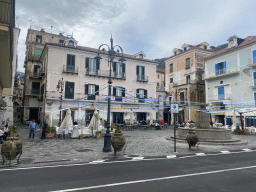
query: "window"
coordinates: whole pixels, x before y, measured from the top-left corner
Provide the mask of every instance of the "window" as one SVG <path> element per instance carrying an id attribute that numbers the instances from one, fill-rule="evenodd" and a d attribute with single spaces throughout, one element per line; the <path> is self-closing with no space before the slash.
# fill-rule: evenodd
<path id="1" fill-rule="evenodd" d="M 253 62 L 255 65 L 256 61 L 256 50 L 254 50 L 253 53 Z"/>
<path id="2" fill-rule="evenodd" d="M 170 83 L 173 83 L 173 78 L 170 78 Z"/>
<path id="3" fill-rule="evenodd" d="M 122 101 L 122 97 L 125 97 L 125 88 L 121 87 L 113 87 L 113 96 L 115 96 L 115 101 Z"/>
<path id="4" fill-rule="evenodd" d="M 98 74 L 98 72 L 100 65 L 100 61 L 98 58 L 97 60 L 93 58 L 86 58 L 86 64 L 87 74 L 94 75 Z"/>
<path id="5" fill-rule="evenodd" d="M 67 60 L 66 71 L 74 72 L 75 70 L 75 55 L 68 54 L 67 56 Z"/>
<path id="6" fill-rule="evenodd" d="M 139 58 L 142 59 L 143 59 L 143 54 L 139 54 Z"/>
<path id="7" fill-rule="evenodd" d="M 170 64 L 170 73 L 174 72 L 173 71 L 173 64 Z"/>
<path id="8" fill-rule="evenodd" d="M 59 43 L 64 43 L 64 40 L 61 40 L 60 38 Z"/>
<path id="9" fill-rule="evenodd" d="M 42 50 L 39 50 L 35 49 L 34 51 L 34 55 L 39 55 L 39 57 L 42 53 Z"/>
<path id="10" fill-rule="evenodd" d="M 145 80 L 145 67 L 143 66 L 137 66 L 136 71 L 137 76 L 138 80 Z"/>
<path id="11" fill-rule="evenodd" d="M 114 76 L 118 78 L 124 78 L 125 70 L 125 63 L 122 64 L 121 62 L 113 62 L 113 68 Z"/>
<path id="12" fill-rule="evenodd" d="M 169 101 L 172 101 L 172 97 L 169 97 Z"/>
<path id="13" fill-rule="evenodd" d="M 219 75 L 227 73 L 226 72 L 226 62 L 220 62 L 222 63 L 215 64 L 215 71 L 216 75 Z"/>
<path id="14" fill-rule="evenodd" d="M 40 66 L 38 65 L 34 65 L 34 71 L 33 76 L 35 77 L 39 77 Z"/>
<path id="15" fill-rule="evenodd" d="M 186 68 L 185 66 L 186 69 L 190 68 L 190 58 L 187 58 L 186 61 Z"/>
<path id="16" fill-rule="evenodd" d="M 253 86 L 256 86 L 256 72 L 253 72 Z"/>
<path id="17" fill-rule="evenodd" d="M 187 49 L 186 46 L 185 48 L 184 46 L 184 53 Z"/>
<path id="18" fill-rule="evenodd" d="M 136 94 L 137 92 L 136 97 L 139 98 L 139 102 L 142 103 L 144 103 L 146 101 L 143 99 L 147 98 L 147 90 L 143 89 L 137 89 L 137 90 Z"/>
<path id="19" fill-rule="evenodd" d="M 74 83 L 72 82 L 66 82 L 65 85 L 65 98 L 68 99 L 74 99 Z"/>
<path id="20" fill-rule="evenodd" d="M 182 92 L 180 94 L 180 100 L 181 102 L 179 103 L 183 103 L 185 100 L 185 94 L 186 93 Z"/>
<path id="21" fill-rule="evenodd" d="M 99 95 L 99 86 L 94 84 L 86 84 L 85 87 L 85 94 L 86 94 L 88 95 L 87 100 L 96 100 L 96 95 Z"/>
<path id="22" fill-rule="evenodd" d="M 218 100 L 224 100 L 225 98 L 225 94 L 224 87 L 218 87 Z"/>
<path id="23" fill-rule="evenodd" d="M 204 46 L 204 50 L 207 50 L 207 46 L 205 44 Z"/>
<path id="24" fill-rule="evenodd" d="M 32 82 L 32 85 L 31 94 L 40 94 L 40 82 Z"/>
<path id="25" fill-rule="evenodd" d="M 74 46 L 74 41 L 70 40 L 69 39 L 68 45 L 70 46 Z"/>
<path id="26" fill-rule="evenodd" d="M 159 81 L 157 84 L 157 88 L 159 88 Z"/>
<path id="27" fill-rule="evenodd" d="M 42 43 L 42 36 L 40 35 L 36 35 L 36 43 Z"/>
<path id="28" fill-rule="evenodd" d="M 158 73 L 158 78 L 159 80 L 160 76 Z"/>
<path id="29" fill-rule="evenodd" d="M 177 54 L 176 50 L 174 53 L 175 57 Z"/>
<path id="30" fill-rule="evenodd" d="M 186 78 L 186 83 L 189 84 L 190 82 L 190 75 L 187 75 Z"/>

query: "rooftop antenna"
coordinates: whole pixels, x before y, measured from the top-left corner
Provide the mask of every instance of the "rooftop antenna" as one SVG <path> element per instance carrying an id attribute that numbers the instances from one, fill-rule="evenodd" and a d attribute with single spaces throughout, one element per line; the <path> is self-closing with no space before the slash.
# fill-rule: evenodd
<path id="1" fill-rule="evenodd" d="M 29 19 L 30 24 L 30 28 L 31 30 L 32 21 L 32 17 L 31 19 Z"/>

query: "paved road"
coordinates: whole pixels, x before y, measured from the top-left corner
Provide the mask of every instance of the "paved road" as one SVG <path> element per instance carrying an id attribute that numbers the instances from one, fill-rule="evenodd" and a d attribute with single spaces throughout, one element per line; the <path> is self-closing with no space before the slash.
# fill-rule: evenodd
<path id="1" fill-rule="evenodd" d="M 201 153 L 194 155 L 179 155 L 174 158 L 157 160 L 128 160 L 117 162 L 98 162 L 76 165 L 70 165 L 27 168 L 4 169 L 0 169 L 0 182 L 1 180 L 0 190 L 8 192 L 11 191 L 71 191 L 117 191 L 255 191 L 256 185 L 255 181 L 256 173 L 256 150 L 251 150 L 247 151 L 236 151 L 206 154 Z"/>

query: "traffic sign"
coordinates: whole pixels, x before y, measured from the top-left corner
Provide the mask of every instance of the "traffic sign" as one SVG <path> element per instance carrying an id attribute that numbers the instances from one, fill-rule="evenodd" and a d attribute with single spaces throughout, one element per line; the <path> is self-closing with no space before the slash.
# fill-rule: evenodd
<path id="1" fill-rule="evenodd" d="M 171 113 L 179 113 L 179 109 L 178 104 L 171 104 Z"/>

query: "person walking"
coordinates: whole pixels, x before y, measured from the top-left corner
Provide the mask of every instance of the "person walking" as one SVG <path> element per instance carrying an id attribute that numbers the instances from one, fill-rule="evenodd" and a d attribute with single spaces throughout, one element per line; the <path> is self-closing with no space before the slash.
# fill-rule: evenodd
<path id="1" fill-rule="evenodd" d="M 41 139 L 45 139 L 45 135 L 48 124 L 47 125 L 46 121 L 44 121 L 44 124 L 42 128 L 42 134 Z"/>
<path id="2" fill-rule="evenodd" d="M 29 128 L 30 132 L 29 133 L 29 138 L 31 138 L 31 134 L 33 139 L 34 137 L 36 128 L 36 124 L 34 118 L 31 123 L 30 121 Z"/>

